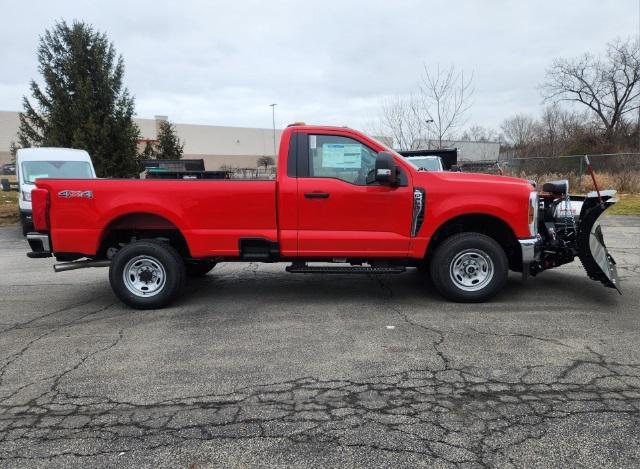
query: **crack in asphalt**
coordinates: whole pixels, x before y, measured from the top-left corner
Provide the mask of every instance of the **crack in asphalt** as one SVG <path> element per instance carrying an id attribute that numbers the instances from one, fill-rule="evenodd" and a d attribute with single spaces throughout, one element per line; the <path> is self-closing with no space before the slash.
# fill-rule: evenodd
<path id="1" fill-rule="evenodd" d="M 0 465 L 40 460 L 52 463 L 62 457 L 83 458 L 175 447 L 186 443 L 214 440 L 277 440 L 292 445 L 309 444 L 418 455 L 427 461 L 457 467 L 491 467 L 497 465 L 520 465 L 510 452 L 517 446 L 546 437 L 551 426 L 558 421 L 585 416 L 612 415 L 640 421 L 640 364 L 615 362 L 591 347 L 577 349 L 558 340 L 521 333 L 507 334 L 483 331 L 465 326 L 467 333 L 545 342 L 570 350 L 579 355 L 558 366 L 536 365 L 524 366 L 506 376 L 488 376 L 485 369 L 457 364 L 443 349 L 449 337 L 463 332 L 441 330 L 414 320 L 395 302 L 393 288 L 382 278 L 376 277 L 385 305 L 411 329 L 421 331 L 425 338 L 424 354 L 437 357 L 437 366 L 424 366 L 388 374 L 379 374 L 357 379 L 321 379 L 311 376 L 238 388 L 230 393 L 191 395 L 147 403 L 121 401 L 105 395 L 75 393 L 64 387 L 66 382 L 91 363 L 118 347 L 124 341 L 126 326 L 113 331 L 109 339 L 96 344 L 89 350 L 76 350 L 76 359 L 61 371 L 20 386 L 0 398 Z M 6 388 L 5 373 L 42 339 L 109 309 L 113 304 L 96 306 L 70 319 L 65 319 L 27 341 L 19 351 L 6 356 L 0 370 L 0 391 Z M 4 329 L 0 334 L 35 326 L 35 322 L 89 305 L 85 301 Z M 257 267 L 250 263 L 236 276 L 257 276 Z M 33 396 L 34 384 L 41 390 Z"/>
<path id="2" fill-rule="evenodd" d="M 640 387 L 624 381 L 628 377 L 637 382 L 640 372 L 638 365 L 611 363 L 604 360 L 576 360 L 558 372 L 554 380 L 539 381 L 530 378 L 533 368 L 525 370 L 517 381 L 486 378 L 465 367 L 448 367 L 438 371 L 419 369 L 355 380 L 349 379 L 324 380 L 308 377 L 239 389 L 227 394 L 209 394 L 146 404 L 123 402 L 97 395 L 74 395 L 60 389 L 61 380 L 81 367 L 87 360 L 116 346 L 123 336 L 122 329 L 114 341 L 86 355 L 75 365 L 54 378 L 50 388 L 41 395 L 24 403 L 0 406 L 0 461 L 57 457 L 66 455 L 86 456 L 171 446 L 194 440 L 274 438 L 296 443 L 324 443 L 347 447 L 365 447 L 375 450 L 415 453 L 454 464 L 473 463 L 478 466 L 491 466 L 497 453 L 506 453 L 512 446 L 543 436 L 550 421 L 583 414 L 617 413 L 637 416 L 640 409 Z M 602 373 L 585 382 L 574 382 L 570 376 L 578 369 L 591 366 L 601 367 Z M 82 449 L 72 449 L 81 442 Z"/>
<path id="3" fill-rule="evenodd" d="M 96 309 L 83 314 L 79 317 L 58 325 L 54 328 L 46 329 L 43 333 L 38 335 L 25 343 L 21 349 L 14 353 L 9 355 L 0 366 L 0 389 L 1 391 L 6 371 L 10 366 L 24 355 L 35 343 L 52 334 L 64 328 L 76 325 L 84 319 L 88 317 L 104 311 L 108 309 L 116 303 L 112 303 L 105 306 L 101 306 Z M 56 311 L 39 316 L 26 322 L 20 323 L 0 331 L 0 335 L 8 332 L 26 328 L 43 319 L 59 313 L 69 311 L 74 308 L 88 304 L 90 302 L 83 302 L 56 310 Z M 0 397 L 0 403 L 6 398 Z"/>

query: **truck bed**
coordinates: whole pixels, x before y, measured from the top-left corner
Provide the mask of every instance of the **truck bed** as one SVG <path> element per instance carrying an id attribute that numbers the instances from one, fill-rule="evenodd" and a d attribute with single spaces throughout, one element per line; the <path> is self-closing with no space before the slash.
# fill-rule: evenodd
<path id="1" fill-rule="evenodd" d="M 106 229 L 122 221 L 122 215 L 131 213 L 150 214 L 148 223 L 158 223 L 160 217 L 166 221 L 164 228 L 172 226 L 179 227 L 189 246 L 193 258 L 220 255 L 231 256 L 239 254 L 239 238 L 261 238 L 277 241 L 276 201 L 276 181 L 216 180 L 115 180 L 111 179 L 71 180 L 42 179 L 37 181 L 37 186 L 48 190 L 50 194 L 50 220 L 52 244 L 57 252 L 70 252 L 90 255 L 96 253 Z"/>

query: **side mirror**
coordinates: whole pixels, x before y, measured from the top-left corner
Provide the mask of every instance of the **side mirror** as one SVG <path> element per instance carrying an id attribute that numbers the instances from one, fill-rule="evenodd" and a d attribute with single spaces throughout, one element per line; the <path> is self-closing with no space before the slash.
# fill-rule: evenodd
<path id="1" fill-rule="evenodd" d="M 462 172 L 461 167 L 457 165 L 453 165 L 450 167 L 450 171 L 453 172 Z"/>
<path id="2" fill-rule="evenodd" d="M 375 164 L 375 171 L 374 178 L 377 183 L 388 185 L 395 185 L 397 182 L 397 175 L 398 171 L 392 154 L 387 152 L 379 152 L 376 157 Z"/>

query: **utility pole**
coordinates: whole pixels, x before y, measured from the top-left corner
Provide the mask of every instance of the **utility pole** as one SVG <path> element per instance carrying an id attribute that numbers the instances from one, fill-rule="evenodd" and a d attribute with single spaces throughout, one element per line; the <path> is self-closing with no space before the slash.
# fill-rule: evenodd
<path id="1" fill-rule="evenodd" d="M 273 103 L 269 105 L 272 109 L 272 114 L 273 134 L 273 144 L 274 156 L 277 160 L 276 140 L 275 121 L 275 107 L 278 103 Z"/>

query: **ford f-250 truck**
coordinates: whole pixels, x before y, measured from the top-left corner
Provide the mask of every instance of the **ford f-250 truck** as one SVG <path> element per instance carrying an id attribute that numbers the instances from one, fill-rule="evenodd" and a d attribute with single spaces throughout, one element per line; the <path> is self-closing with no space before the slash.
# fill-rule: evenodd
<path id="1" fill-rule="evenodd" d="M 204 275 L 220 262 L 291 262 L 286 270 L 293 273 L 338 273 L 391 274 L 414 266 L 427 271 L 435 288 L 447 299 L 466 302 L 485 301 L 504 287 L 510 269 L 528 276 L 580 258 L 589 276 L 610 287 L 619 288 L 613 260 L 605 248 L 597 217 L 615 201 L 612 190 L 583 197 L 569 196 L 566 181 L 547 183 L 540 194 L 530 181 L 508 177 L 461 173 L 420 171 L 406 159 L 362 133 L 346 128 L 294 124 L 283 131 L 280 145 L 276 180 L 82 180 L 38 179 L 32 195 L 35 232 L 28 234 L 32 258 L 56 256 L 55 271 L 108 265 L 111 288 L 122 301 L 135 308 L 160 308 L 176 298 L 188 277 Z"/>

